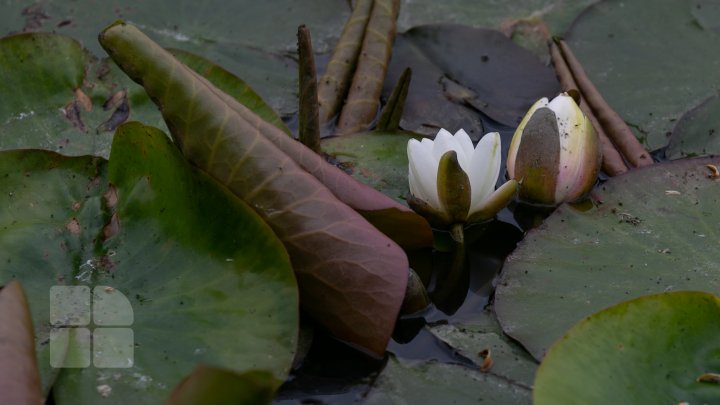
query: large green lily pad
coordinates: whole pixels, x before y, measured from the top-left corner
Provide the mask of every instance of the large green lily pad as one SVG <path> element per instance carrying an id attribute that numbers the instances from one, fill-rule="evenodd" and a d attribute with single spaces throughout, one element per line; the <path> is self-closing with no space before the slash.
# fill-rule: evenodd
<path id="1" fill-rule="evenodd" d="M 684 403 L 711 404 L 720 402 L 720 384 L 698 381 L 702 375 L 720 372 L 720 299 L 712 294 L 697 292 L 675 292 L 643 297 L 616 305 L 593 315 L 577 324 L 549 350 L 537 374 L 533 396 L 535 405 L 566 404 L 607 404 L 611 397 L 614 404 L 675 404 Z"/>
<path id="2" fill-rule="evenodd" d="M 638 296 L 674 290 L 697 290 L 720 294 L 720 274 L 717 242 L 720 238 L 720 212 L 717 208 L 720 201 L 720 181 L 711 177 L 707 164 L 720 165 L 720 158 L 675 161 L 637 170 L 610 180 L 591 192 L 595 207 L 583 213 L 569 205 L 560 206 L 539 228 L 531 230 L 507 260 L 497 287 L 495 298 L 496 311 L 505 332 L 519 341 L 538 359 L 542 358 L 548 347 L 576 322 L 601 309 Z"/>
<path id="3" fill-rule="evenodd" d="M 110 403 L 158 403 L 200 362 L 235 370 L 266 369 L 282 380 L 288 373 L 295 347 L 298 317 L 296 284 L 286 252 L 268 226 L 247 206 L 208 177 L 191 168 L 163 132 L 137 123 L 128 123 L 117 130 L 109 163 L 98 157 L 66 157 L 47 151 L 7 151 L 0 154 L 0 186 L 4 207 L 0 214 L 0 283 L 19 278 L 27 291 L 37 339 L 37 349 L 45 394 L 52 385 L 56 403 L 88 403 L 100 400 Z M 100 286 L 99 294 L 123 294 L 132 311 L 124 326 L 135 333 L 131 368 L 51 368 L 48 360 L 50 349 L 50 290 L 54 286 Z"/>
<path id="4" fill-rule="evenodd" d="M 584 67 L 588 75 L 608 102 L 632 128 L 638 138 L 652 151 L 665 146 L 676 120 L 715 93 L 720 84 L 720 36 L 698 17 L 697 2 L 688 0 L 661 0 L 650 3 L 638 1 L 606 0 L 593 5 L 574 22 L 565 38 Z"/>
<path id="5" fill-rule="evenodd" d="M 675 159 L 683 157 L 703 156 L 716 155 L 720 154 L 720 97 L 716 94 L 685 114 L 678 120 L 673 130 L 671 139 L 666 152 L 666 157 L 670 159 Z"/>

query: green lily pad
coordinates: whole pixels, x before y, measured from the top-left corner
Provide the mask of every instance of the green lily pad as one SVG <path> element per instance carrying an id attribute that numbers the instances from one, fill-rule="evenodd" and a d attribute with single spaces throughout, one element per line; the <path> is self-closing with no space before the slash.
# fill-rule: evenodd
<path id="1" fill-rule="evenodd" d="M 159 403 L 171 389 L 200 362 L 239 371 L 264 368 L 283 380 L 289 370 L 295 347 L 298 317 L 296 283 L 283 246 L 264 222 L 247 206 L 208 177 L 190 166 L 162 131 L 131 122 L 117 129 L 109 162 L 97 157 L 67 157 L 46 151 L 8 151 L 0 153 L 0 187 L 4 208 L 0 214 L 0 283 L 19 278 L 26 288 L 37 339 L 37 349 L 45 394 L 52 386 L 55 403 L 88 403 L 102 400 L 109 403 Z M 101 368 L 108 358 L 97 352 L 88 368 L 52 368 L 50 361 L 69 361 L 57 340 L 50 340 L 51 321 L 50 294 L 52 287 L 87 287 L 87 296 L 94 286 L 96 312 L 99 299 L 122 293 L 125 309 L 121 328 L 94 328 L 94 334 L 131 329 L 131 360 L 119 368 Z M 90 328 L 89 317 L 77 326 Z M 95 325 L 102 326 L 96 314 Z"/>
<path id="2" fill-rule="evenodd" d="M 588 75 L 608 102 L 632 128 L 638 138 L 651 150 L 664 147 L 676 121 L 684 114 L 714 94 L 720 86 L 720 39 L 717 32 L 704 28 L 706 24 L 697 22 L 695 2 L 687 0 L 659 0 L 650 4 L 643 2 L 614 0 L 599 2 L 592 6 L 574 22 L 566 37 L 568 43 L 584 67 Z"/>
<path id="3" fill-rule="evenodd" d="M 666 152 L 666 157 L 670 159 L 675 159 L 686 157 L 716 155 L 720 154 L 720 97 L 716 94 L 706 100 L 697 107 L 689 111 L 679 119 L 673 130 L 672 136 Z"/>
<path id="4" fill-rule="evenodd" d="M 91 0 L 64 2 L 25 0 L 16 3 L 6 12 L 0 13 L 0 26 L 6 28 L 0 34 L 23 31 L 51 31 L 73 37 L 97 56 L 105 56 L 97 41 L 97 34 L 111 22 L 121 19 L 133 22 L 165 47 L 178 48 L 198 54 L 216 62 L 244 79 L 266 99 L 274 109 L 284 115 L 296 112 L 297 68 L 292 58 L 296 48 L 296 29 L 301 24 L 306 24 L 312 32 L 315 49 L 319 52 L 329 51 L 350 12 L 347 3 L 332 0 L 312 1 L 283 0 L 271 2 L 243 1 L 225 2 L 217 0 L 202 1 L 155 1 L 151 3 L 142 0 L 112 1 L 99 4 Z"/>
<path id="5" fill-rule="evenodd" d="M 548 347 L 578 321 L 604 308 L 639 296 L 673 290 L 694 290 L 720 293 L 720 272 L 716 245 L 720 235 L 720 212 L 717 208 L 720 201 L 720 184 L 716 178 L 709 178 L 708 164 L 720 165 L 720 158 L 675 161 L 635 170 L 595 188 L 591 195 L 596 207 L 584 212 L 567 205 L 560 206 L 540 227 L 530 231 L 505 263 L 495 294 L 495 308 L 504 331 L 522 344 L 538 359 L 542 358 Z"/>
<path id="6" fill-rule="evenodd" d="M 165 123 L 160 113 L 143 88 L 132 81 L 110 59 L 98 60 L 88 54 L 76 40 L 61 35 L 49 34 L 23 34 L 0 39 L 0 93 L 14 95 L 0 100 L 0 149 L 41 148 L 72 156 L 91 154 L 105 157 L 109 156 L 114 128 L 131 118 L 165 130 Z M 173 54 L 191 68 L 265 119 L 288 133 L 290 132 L 274 111 L 243 81 L 221 67 L 201 57 L 185 51 L 173 50 Z M 127 95 L 125 100 L 120 92 L 124 90 Z M 88 102 L 90 111 L 82 102 Z M 77 88 L 83 94 L 78 97 Z"/>
<path id="7" fill-rule="evenodd" d="M 498 31 L 455 25 L 429 25 L 414 28 L 399 36 L 396 40 L 385 83 L 384 94 L 386 98 L 405 69 L 411 66 L 413 75 L 400 125 L 403 129 L 427 135 L 435 135 L 439 128 L 443 127 L 453 132 L 462 127 L 477 142 L 485 133 L 478 110 L 506 126 L 516 126 L 533 103 L 542 97 L 551 97 L 558 93 L 559 85 L 552 69 L 544 64 L 526 49 L 521 48 Z"/>
<path id="8" fill-rule="evenodd" d="M 369 132 L 338 137 L 326 138 L 322 140 L 322 148 L 324 152 L 330 154 L 343 169 L 352 174 L 354 178 L 382 192 L 395 200 L 404 204 L 408 193 L 408 167 L 407 146 L 409 139 L 421 139 L 418 135 L 402 132 Z"/>
<path id="9" fill-rule="evenodd" d="M 98 61 L 87 53 L 76 40 L 61 35 L 29 33 L 7 37 L 0 39 L 0 93 L 10 95 L 0 100 L 0 149 L 41 148 L 69 155 L 84 155 L 91 154 L 107 157 L 109 153 L 113 130 L 124 121 L 131 118 L 165 129 L 162 117 L 145 93 L 144 89 L 131 81 L 112 62 Z M 126 89 L 127 99 L 120 97 L 112 101 L 113 95 Z M 108 127 L 102 125 L 112 119 L 112 124 Z"/>
<path id="10" fill-rule="evenodd" d="M 711 404 L 720 402 L 720 384 L 697 381 L 703 374 L 720 372 L 720 299 L 712 294 L 697 292 L 675 292 L 642 297 L 616 305 L 593 315 L 574 326 L 564 337 L 551 347 L 538 371 L 533 395 L 535 404 L 607 404 L 609 397 L 616 404 L 667 403 Z"/>

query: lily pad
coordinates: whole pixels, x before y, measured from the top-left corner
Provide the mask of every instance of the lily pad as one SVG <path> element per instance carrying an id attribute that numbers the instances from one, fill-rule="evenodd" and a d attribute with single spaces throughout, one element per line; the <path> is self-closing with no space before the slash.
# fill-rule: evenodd
<path id="1" fill-rule="evenodd" d="M 720 154 L 720 97 L 716 94 L 688 112 L 679 119 L 673 130 L 672 136 L 666 152 L 666 157 L 670 159 L 674 159 L 686 157 L 716 155 Z"/>
<path id="2" fill-rule="evenodd" d="M 73 37 L 97 56 L 105 55 L 97 42 L 97 34 L 111 22 L 120 19 L 132 21 L 165 47 L 178 48 L 198 54 L 216 62 L 244 79 L 266 99 L 274 109 L 282 114 L 291 114 L 297 110 L 296 96 L 297 68 L 293 59 L 285 54 L 295 55 L 296 29 L 301 24 L 307 24 L 313 35 L 313 42 L 318 52 L 329 51 L 351 10 L 346 3 L 332 0 L 308 1 L 285 0 L 272 2 L 242 1 L 226 2 L 217 0 L 197 1 L 175 1 L 163 0 L 150 3 L 141 0 L 111 1 L 98 4 L 91 0 L 67 2 L 24 0 L 13 4 L 13 8 L 0 14 L 0 26 L 5 27 L 1 35 L 12 32 L 27 31 L 51 31 Z"/>
<path id="3" fill-rule="evenodd" d="M 142 88 L 131 81 L 112 62 L 98 61 L 87 53 L 76 40 L 64 36 L 51 34 L 27 33 L 0 39 L 0 93 L 7 95 L 0 102 L 0 149 L 41 148 L 69 155 L 82 155 L 91 154 L 108 157 L 114 128 L 129 118 L 140 120 L 148 124 L 166 128 L 162 118 Z M 112 120 L 112 126 L 103 127 Z M 126 98 L 119 92 L 126 91 Z"/>
<path id="4" fill-rule="evenodd" d="M 706 165 L 719 165 L 719 158 L 685 160 L 653 165 L 612 179 L 591 192 L 595 207 L 583 212 L 569 205 L 560 206 L 540 227 L 530 231 L 507 260 L 496 289 L 495 308 L 504 331 L 525 346 L 535 358 L 541 359 L 549 346 L 578 321 L 604 308 L 639 296 L 673 290 L 696 290 L 720 294 L 720 270 L 717 265 L 720 259 L 715 248 L 720 235 L 720 213 L 717 209 L 720 198 L 720 184 Z"/>
<path id="5" fill-rule="evenodd" d="M 505 125 L 516 126 L 532 104 L 540 98 L 557 95 L 559 85 L 552 69 L 544 64 L 527 50 L 520 47 L 498 31 L 446 24 L 416 27 L 397 37 L 385 83 L 384 96 L 388 96 L 405 68 L 412 67 L 413 75 L 400 125 L 403 129 L 432 136 L 442 127 L 452 130 L 463 128 L 475 142 L 485 133 L 478 111 Z"/>
<path id="6" fill-rule="evenodd" d="M 574 326 L 564 337 L 551 347 L 538 371 L 533 395 L 535 404 L 607 404 L 610 397 L 617 404 L 664 403 L 670 404 L 689 403 L 707 404 L 720 402 L 720 387 L 717 383 L 697 381 L 701 375 L 720 372 L 720 299 L 713 294 L 697 292 L 675 292 L 642 297 L 616 305 L 593 315 Z"/>
<path id="7" fill-rule="evenodd" d="M 242 373 L 235 373 L 228 370 L 200 365 L 196 368 L 191 375 L 186 378 L 175 389 L 165 404 L 182 405 L 206 404 L 211 405 L 235 404 L 250 405 L 258 405 L 269 404 L 272 400 L 278 383 L 270 372 L 254 371 L 249 371 Z"/>
<path id="8" fill-rule="evenodd" d="M 503 28 L 512 23 L 519 20 L 533 20 L 542 19 L 547 23 L 552 33 L 563 33 L 574 17 L 595 0 L 582 0 L 578 1 L 564 0 L 532 0 L 520 2 L 510 1 L 499 2 L 494 0 L 450 0 L 441 2 L 430 0 L 403 0 L 398 21 L 399 29 L 404 30 L 420 25 L 435 23 L 450 23 L 461 24 L 480 28 L 484 27 Z"/>
<path id="9" fill-rule="evenodd" d="M 47 151 L 26 150 L 0 152 L 0 184 L 4 208 L 0 213 L 0 283 L 19 278 L 26 288 L 37 338 L 36 346 L 45 394 L 52 385 L 55 403 L 88 403 L 102 400 L 109 403 L 158 403 L 199 362 L 235 370 L 265 369 L 281 380 L 288 374 L 295 347 L 298 317 L 296 283 L 283 246 L 264 222 L 247 206 L 208 177 L 190 166 L 162 131 L 131 122 L 120 127 L 114 138 L 110 161 L 95 157 L 66 157 Z M 119 368 L 100 368 L 106 358 L 97 352 L 88 368 L 51 368 L 48 356 L 62 347 L 50 335 L 64 324 L 51 328 L 50 292 L 53 287 L 67 288 L 94 289 L 95 311 L 99 299 L 115 293 L 125 297 L 125 317 L 120 329 L 114 325 L 94 329 L 94 334 L 130 329 L 131 352 Z M 89 318 L 75 327 L 92 328 Z M 103 326 L 95 315 L 95 326 Z"/>
<path id="10" fill-rule="evenodd" d="M 370 132 L 323 139 L 322 144 L 323 151 L 331 155 L 340 166 L 358 180 L 382 192 L 386 195 L 404 204 L 408 193 L 408 167 L 407 146 L 409 139 L 421 139 L 418 135 L 402 132 Z"/>
<path id="11" fill-rule="evenodd" d="M 720 86 L 720 39 L 717 32 L 704 27 L 708 24 L 699 23 L 695 15 L 697 2 L 686 0 L 662 0 L 651 3 L 608 0 L 593 5 L 575 21 L 566 36 L 566 40 L 584 67 L 588 75 L 607 101 L 631 127 L 640 141 L 652 150 L 666 146 L 676 120 L 714 94 Z"/>

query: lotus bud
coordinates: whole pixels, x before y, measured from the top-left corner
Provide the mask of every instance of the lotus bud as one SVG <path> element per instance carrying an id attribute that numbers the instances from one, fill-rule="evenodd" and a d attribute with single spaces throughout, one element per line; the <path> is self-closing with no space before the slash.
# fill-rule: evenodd
<path id="1" fill-rule="evenodd" d="M 482 221 L 490 219 L 508 203 L 514 196 L 518 186 L 516 180 L 510 180 L 495 191 L 495 185 L 499 176 L 501 159 L 501 142 L 498 132 L 486 134 L 475 147 L 466 132 L 461 129 L 454 136 L 442 128 L 434 139 L 410 140 L 408 146 L 410 195 L 408 202 L 411 207 L 429 220 L 433 225 L 444 226 Z"/>
<path id="2" fill-rule="evenodd" d="M 520 199 L 530 203 L 552 205 L 575 201 L 584 196 L 595 184 L 601 161 L 601 151 L 597 134 L 588 118 L 584 115 L 572 97 L 566 93 L 562 93 L 549 102 L 547 98 L 542 98 L 533 105 L 522 120 L 514 134 L 508 153 L 507 168 L 509 177 L 520 182 Z"/>

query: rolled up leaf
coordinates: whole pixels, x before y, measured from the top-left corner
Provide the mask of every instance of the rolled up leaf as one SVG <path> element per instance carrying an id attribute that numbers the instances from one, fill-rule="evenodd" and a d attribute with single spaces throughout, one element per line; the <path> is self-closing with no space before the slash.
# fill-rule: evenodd
<path id="1" fill-rule="evenodd" d="M 143 85 L 150 96 L 158 105 L 176 142 L 186 157 L 251 205 L 270 225 L 286 246 L 298 279 L 302 305 L 310 315 L 339 338 L 377 354 L 383 353 L 391 334 L 404 296 L 408 274 L 407 258 L 401 248 L 375 229 L 351 208 L 339 201 L 329 189 L 261 134 L 272 127 L 284 140 L 300 145 L 275 127 L 266 123 L 188 68 L 133 26 L 115 22 L 100 34 L 100 42 L 119 66 L 134 80 Z M 315 153 L 301 147 L 310 155 Z"/>
<path id="2" fill-rule="evenodd" d="M 27 300 L 20 283 L 13 281 L 0 290 L 0 404 L 40 404 L 44 403 L 41 392 L 39 374 L 36 361 L 34 333 Z"/>
<path id="3" fill-rule="evenodd" d="M 384 80 L 391 55 L 396 32 L 396 20 L 399 12 L 400 0 L 375 0 L 364 38 L 361 53 L 348 95 L 337 124 L 337 132 L 342 135 L 368 130 L 377 113 Z"/>
<path id="4" fill-rule="evenodd" d="M 352 13 L 345 25 L 342 33 L 324 73 L 318 85 L 319 120 L 321 125 L 328 123 L 338 114 L 348 92 L 360 53 L 367 24 L 375 0 L 358 0 Z"/>

